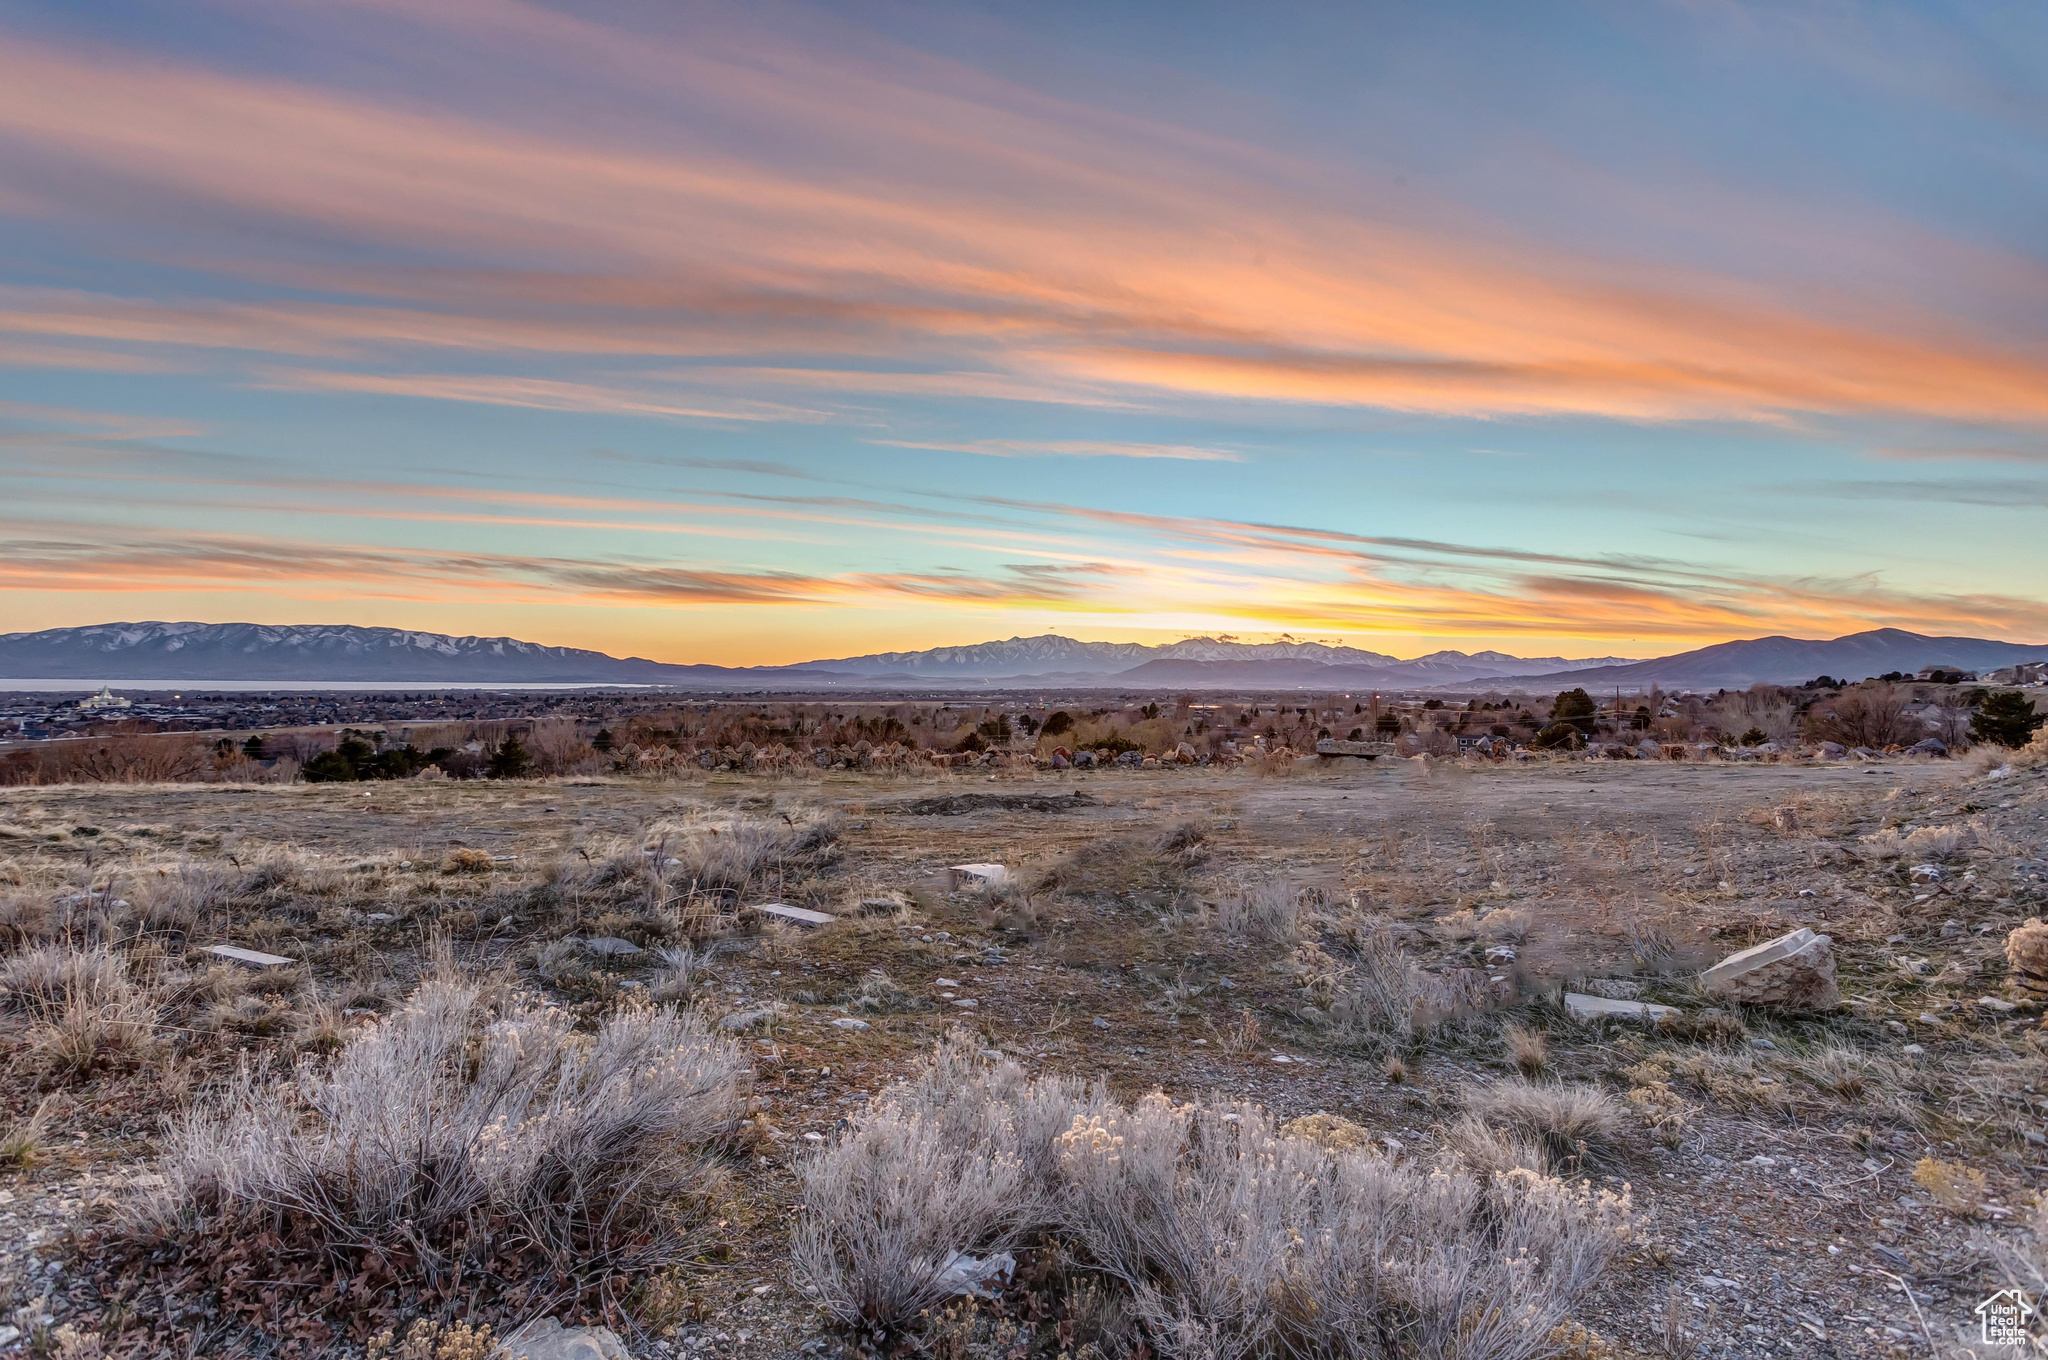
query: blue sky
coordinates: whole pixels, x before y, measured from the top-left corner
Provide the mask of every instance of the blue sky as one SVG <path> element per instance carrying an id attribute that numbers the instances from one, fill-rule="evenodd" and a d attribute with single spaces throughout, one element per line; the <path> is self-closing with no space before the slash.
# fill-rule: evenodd
<path id="1" fill-rule="evenodd" d="M 1440 6 L 540 5 L 464 0 L 429 6 L 338 4 L 0 5 L 0 562 L 10 630 L 140 617 L 372 623 L 515 636 L 684 661 L 767 662 L 1039 632 L 1158 641 L 1192 632 L 1343 638 L 1377 650 L 1649 655 L 1761 632 L 1829 636 L 1873 625 L 2048 640 L 2048 17 L 2039 7 L 1689 4 Z"/>

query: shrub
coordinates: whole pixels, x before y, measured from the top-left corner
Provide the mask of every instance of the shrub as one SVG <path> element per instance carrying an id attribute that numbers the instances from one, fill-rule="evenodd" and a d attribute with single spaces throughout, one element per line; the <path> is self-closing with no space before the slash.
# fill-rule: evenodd
<path id="1" fill-rule="evenodd" d="M 1987 1191 L 1987 1180 L 1983 1172 L 1963 1164 L 1931 1157 L 1923 1157 L 1916 1163 L 1913 1174 L 1914 1182 L 1932 1196 L 1941 1207 L 1953 1213 L 1969 1217 L 1980 1216 Z"/>
<path id="2" fill-rule="evenodd" d="M 1574 1189 L 1525 1168 L 1479 1178 L 1461 1167 L 1433 1170 L 1281 1133 L 1259 1106 L 1215 1100 L 1181 1106 L 1156 1093 L 1129 1108 L 1059 1079 L 1027 1080 L 1014 1064 L 964 1069 L 965 1051 L 956 1042 L 914 1079 L 891 1090 L 850 1133 L 806 1162 L 797 1274 L 839 1321 L 897 1328 L 936 1302 L 955 1252 L 996 1252 L 1056 1235 L 1076 1252 L 1076 1265 L 1115 1282 L 1152 1347 L 1171 1360 L 1223 1360 L 1254 1355 L 1521 1357 L 1545 1353 L 1546 1339 L 1630 1229 L 1627 1198 Z"/>
<path id="3" fill-rule="evenodd" d="M 1332 1026 L 1351 1041 L 1385 1049 L 1406 1046 L 1419 1028 L 1428 1028 L 1460 1009 L 1458 989 L 1423 970 L 1396 941 L 1390 921 L 1376 917 L 1354 917 L 1341 924 L 1348 946 L 1345 959 L 1334 958 L 1315 945 L 1303 945 L 1294 955 L 1312 1020 Z"/>
<path id="4" fill-rule="evenodd" d="M 489 1260 L 498 1250 L 534 1249 L 587 1270 L 647 1268 L 696 1251 L 685 1205 L 708 1185 L 701 1149 L 735 1125 L 742 1062 L 729 1041 L 702 1031 L 697 1020 L 668 1009 L 632 1009 L 613 1015 L 590 1037 L 576 1035 L 568 1015 L 521 1000 L 488 1001 L 479 985 L 436 978 L 425 983 L 395 1016 L 356 1032 L 329 1067 L 302 1059 L 294 1083 L 280 1086 L 246 1069 L 218 1096 L 175 1121 L 162 1164 L 166 1186 L 135 1206 L 133 1227 L 197 1245 L 263 1226 L 289 1246 L 327 1255 L 353 1251 L 412 1265 L 430 1282 Z"/>
<path id="5" fill-rule="evenodd" d="M 1467 1095 L 1467 1111 L 1491 1126 L 1537 1140 L 1557 1164 L 1609 1164 L 1617 1158 L 1624 1113 L 1612 1098 L 1594 1086 L 1540 1083 L 1512 1077 Z"/>
<path id="6" fill-rule="evenodd" d="M 735 815 L 696 818 L 674 826 L 652 828 L 656 868 L 690 891 L 738 898 L 774 874 L 778 880 L 790 872 L 806 873 L 828 864 L 837 853 L 838 817 L 829 811 L 811 810 L 769 819 Z M 667 858 L 677 861 L 672 866 L 661 863 Z"/>
<path id="7" fill-rule="evenodd" d="M 1807 718 L 1807 735 L 1814 740 L 1832 740 L 1849 747 L 1865 746 L 1878 749 L 1917 738 L 1920 730 L 1917 720 L 1905 713 L 1906 695 L 1888 684 L 1875 684 L 1848 690 L 1832 700 L 1817 704 Z"/>
<path id="8" fill-rule="evenodd" d="M 1005 1252 L 1048 1221 L 1057 1179 L 1052 1143 L 1078 1110 L 1089 1104 L 1076 1084 L 1055 1079 L 1028 1080 L 1013 1062 L 991 1067 L 977 1063 L 965 1035 L 944 1041 L 916 1076 L 883 1092 L 851 1131 L 802 1165 L 804 1209 L 791 1242 L 796 1273 L 828 1315 L 847 1325 L 898 1326 L 957 1293 L 945 1277 L 958 1252 Z"/>
<path id="9" fill-rule="evenodd" d="M 1289 942 L 1299 937 L 1302 914 L 1301 891 L 1295 883 L 1284 880 L 1270 880 L 1241 888 L 1234 896 L 1223 899 L 1218 908 L 1217 924 L 1227 935 L 1273 942 Z"/>

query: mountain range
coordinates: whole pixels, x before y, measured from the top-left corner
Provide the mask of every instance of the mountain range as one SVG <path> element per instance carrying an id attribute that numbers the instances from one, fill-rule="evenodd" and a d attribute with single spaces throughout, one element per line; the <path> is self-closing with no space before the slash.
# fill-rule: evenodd
<path id="1" fill-rule="evenodd" d="M 1972 638 L 1929 637 L 1888 628 L 1827 641 L 1775 637 L 1729 642 L 1654 660 L 1514 656 L 1498 652 L 1441 651 L 1409 659 L 1348 647 L 1293 640 L 1247 644 L 1227 638 L 1194 638 L 1161 645 L 1078 641 L 1053 634 L 918 651 L 880 653 L 768 667 L 680 665 L 515 640 L 368 627 L 136 622 L 0 635 L 0 688 L 9 680 L 77 679 L 80 683 L 250 681 L 305 687 L 344 682 L 426 686 L 516 684 L 650 685 L 692 689 L 970 687 L 1006 682 L 1086 687 L 1351 690 L 1369 688 L 1614 686 L 1683 688 L 1742 687 L 1761 681 L 1792 684 L 1824 673 L 1853 679 L 1941 663 L 1976 670 L 2048 657 L 2048 648 Z"/>
<path id="2" fill-rule="evenodd" d="M 1949 666 L 1968 671 L 1980 671 L 2048 659 L 2048 645 L 2019 644 L 1971 637 L 1922 635 L 1888 627 L 1824 641 L 1800 639 L 1780 635 L 1721 643 L 1675 655 L 1617 666 L 1536 673 L 1515 679 L 1540 679 L 1544 685 L 1661 686 L 1668 689 L 1745 688 L 1756 683 L 1795 684 L 1824 675 L 1853 681 L 1897 672 L 1910 674 L 1929 666 Z"/>

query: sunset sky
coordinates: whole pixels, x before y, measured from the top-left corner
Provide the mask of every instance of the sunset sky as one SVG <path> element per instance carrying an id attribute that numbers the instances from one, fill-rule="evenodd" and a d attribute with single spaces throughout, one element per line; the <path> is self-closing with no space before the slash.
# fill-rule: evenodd
<path id="1" fill-rule="evenodd" d="M 1746 3 L 1476 4 L 526 4 L 495 0 L 5 4 L 0 17 L 0 631 L 133 619 L 357 623 L 512 636 L 681 662 L 767 663 L 1039 633 L 1159 642 L 1193 633 L 1338 639 L 1405 656 L 1442 647 L 1642 657 L 1764 632 L 1826 637 L 1875 626 L 2048 641 L 2048 6 Z"/>

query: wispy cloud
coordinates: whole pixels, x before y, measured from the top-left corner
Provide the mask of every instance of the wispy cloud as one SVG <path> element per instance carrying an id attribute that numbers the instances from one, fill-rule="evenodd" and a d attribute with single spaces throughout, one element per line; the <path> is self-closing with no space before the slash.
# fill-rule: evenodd
<path id="1" fill-rule="evenodd" d="M 695 50 L 650 39 L 626 55 L 619 34 L 571 24 L 548 49 L 529 11 L 480 5 L 468 20 L 531 59 L 576 68 L 616 59 L 634 98 L 670 106 L 654 125 L 688 130 L 667 140 L 569 124 L 540 131 L 483 99 L 466 111 L 17 39 L 0 51 L 0 141 L 18 165 L 61 156 L 71 172 L 27 177 L 44 214 L 206 212 L 259 226 L 471 262 L 458 269 L 323 266 L 322 284 L 359 302 L 165 303 L 72 295 L 6 311 L 0 331 L 156 347 L 236 346 L 273 354 L 370 352 L 394 360 L 419 347 L 690 356 L 807 354 L 822 364 L 750 364 L 754 378 L 872 393 L 920 391 L 1084 404 L 1187 396 L 1478 416 L 1591 415 L 1641 421 L 1893 413 L 1952 420 L 2048 422 L 2048 357 L 1907 301 L 1803 296 L 1696 269 L 1608 265 L 1500 233 L 1412 221 L 1423 208 L 1361 214 L 1354 196 L 1319 196 L 1312 167 L 1176 129 L 1034 96 L 886 47 L 829 62 L 760 32 L 753 48 Z M 726 406 L 636 400 L 595 379 L 561 379 L 563 392 L 405 375 L 314 379 L 348 391 L 411 390 L 425 395 L 739 418 Z M 728 100 L 727 117 L 797 139 L 790 155 L 746 157 L 693 121 L 696 100 Z M 2017 287 L 2041 288 L 2042 265 L 2019 257 L 2002 262 Z M 905 368 L 947 356 L 948 371 Z"/>
<path id="2" fill-rule="evenodd" d="M 272 369 L 261 374 L 252 385 L 277 390 L 369 393 L 589 414 L 649 416 L 718 421 L 821 420 L 822 414 L 784 406 L 738 403 L 721 408 L 679 402 L 649 390 L 538 378 L 497 375 L 419 374 L 395 375 Z"/>
<path id="3" fill-rule="evenodd" d="M 1097 457 L 1215 462 L 1243 462 L 1245 455 L 1229 450 L 1186 445 L 1116 441 L 983 439 L 957 442 L 925 442 L 905 440 L 871 439 L 865 442 L 885 446 L 1009 458 L 1050 456 L 1063 457 Z"/>

